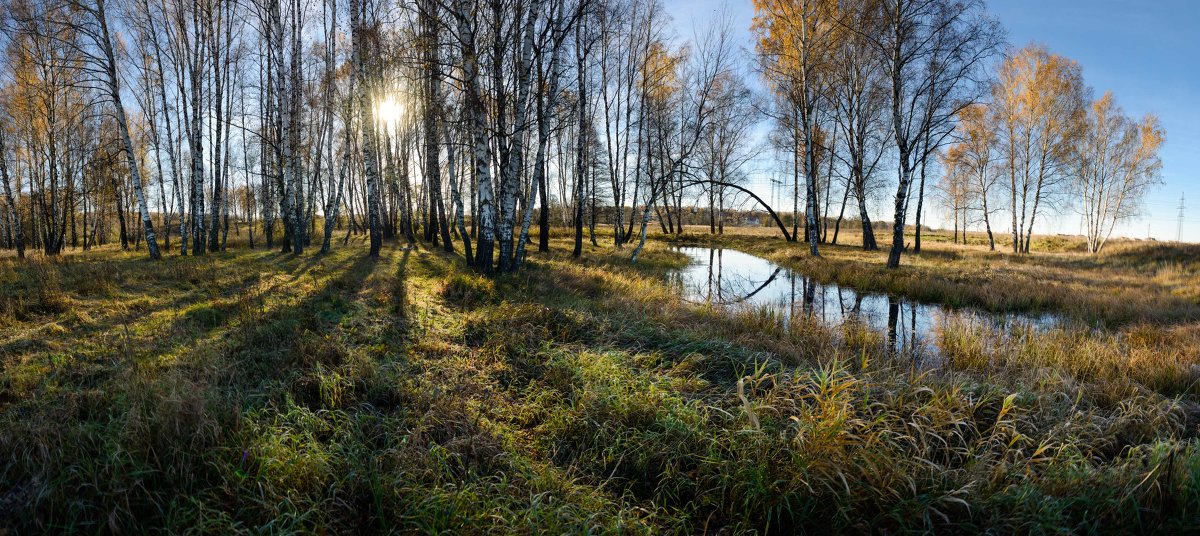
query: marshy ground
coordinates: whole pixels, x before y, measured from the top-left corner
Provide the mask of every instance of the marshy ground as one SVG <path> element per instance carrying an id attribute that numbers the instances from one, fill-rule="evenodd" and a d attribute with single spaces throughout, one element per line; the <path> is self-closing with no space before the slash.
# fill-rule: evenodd
<path id="1" fill-rule="evenodd" d="M 636 265 L 612 247 L 586 247 L 583 260 L 570 259 L 568 241 L 557 239 L 520 274 L 488 279 L 464 269 L 461 257 L 424 246 L 387 245 L 380 259 L 368 259 L 361 243 L 304 258 L 232 247 L 230 253 L 149 261 L 141 254 L 104 250 L 28 262 L 0 260 L 0 533 L 77 532 L 312 533 L 865 533 L 993 531 L 997 533 L 1188 532 L 1200 518 L 1200 247 L 1126 243 L 1095 259 L 1075 252 L 1070 241 L 1034 243 L 1034 255 L 1018 256 L 947 244 L 935 236 L 897 272 L 882 269 L 883 254 L 830 246 L 815 260 L 794 244 L 752 233 L 714 238 L 694 229 L 674 242 L 656 238 Z M 831 282 L 934 302 L 999 311 L 1052 312 L 1089 326 L 1052 329 L 1001 348 L 987 343 L 992 334 L 969 325 L 943 328 L 944 365 L 920 371 L 886 349 L 883 334 L 852 324 L 834 327 L 796 317 L 788 327 L 761 310 L 730 311 L 682 302 L 662 276 L 686 261 L 669 244 L 714 244 L 750 252 Z"/>

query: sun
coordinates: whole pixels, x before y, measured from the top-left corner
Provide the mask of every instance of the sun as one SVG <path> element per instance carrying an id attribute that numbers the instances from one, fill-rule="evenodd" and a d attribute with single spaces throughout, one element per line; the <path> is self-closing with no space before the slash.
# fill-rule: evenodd
<path id="1" fill-rule="evenodd" d="M 377 119 L 382 122 L 392 124 L 399 122 L 404 112 L 404 108 L 402 104 L 390 97 L 379 101 L 377 108 Z"/>

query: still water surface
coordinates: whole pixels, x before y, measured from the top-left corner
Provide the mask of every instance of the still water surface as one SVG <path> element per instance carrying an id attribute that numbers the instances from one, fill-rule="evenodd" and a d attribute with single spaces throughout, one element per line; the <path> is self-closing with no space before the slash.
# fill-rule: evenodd
<path id="1" fill-rule="evenodd" d="M 888 294 L 863 292 L 835 284 L 819 282 L 801 273 L 775 264 L 765 259 L 736 250 L 705 247 L 679 247 L 674 249 L 690 259 L 688 266 L 669 274 L 669 282 L 681 290 L 685 300 L 722 307 L 768 310 L 787 323 L 797 315 L 805 315 L 833 328 L 847 322 L 858 322 L 885 335 L 891 353 L 902 353 L 929 365 L 936 365 L 941 353 L 941 330 L 952 322 L 985 328 L 995 335 L 991 344 L 1003 344 L 1032 332 L 1062 325 L 1063 321 L 1055 315 L 1029 315 L 1010 313 L 995 313 L 922 302 Z"/>

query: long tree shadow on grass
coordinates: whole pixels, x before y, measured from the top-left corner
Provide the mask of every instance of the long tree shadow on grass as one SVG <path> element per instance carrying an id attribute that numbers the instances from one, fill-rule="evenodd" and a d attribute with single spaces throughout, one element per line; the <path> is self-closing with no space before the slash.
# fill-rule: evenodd
<path id="1" fill-rule="evenodd" d="M 273 308 L 261 309 L 254 297 L 242 296 L 209 312 L 182 315 L 163 333 L 172 339 L 169 348 L 186 348 L 172 360 L 141 363 L 120 361 L 109 364 L 115 369 L 96 388 L 34 403 L 35 407 L 0 413 L 0 422 L 8 431 L 0 441 L 0 454 L 12 461 L 0 471 L 0 489 L 9 490 L 0 501 L 0 518 L 25 521 L 13 527 L 43 530 L 107 526 L 115 530 L 162 516 L 172 497 L 187 491 L 222 489 L 231 453 L 244 451 L 236 442 L 248 412 L 291 397 L 304 398 L 304 392 L 290 393 L 288 389 L 314 369 L 337 367 L 347 353 L 333 338 L 342 323 L 363 307 L 356 298 L 380 261 L 364 256 L 331 268 L 327 279 L 313 274 L 314 290 L 295 302 L 284 300 Z M 305 269 L 295 263 L 283 272 Z"/>
<path id="2" fill-rule="evenodd" d="M 341 322 L 368 308 L 362 301 L 376 296 L 359 296 L 367 280 L 384 260 L 362 256 L 342 267 L 337 267 L 330 272 L 340 274 L 320 281 L 319 287 L 298 303 L 249 319 L 236 333 L 227 338 L 226 358 L 234 368 L 223 379 L 230 388 L 240 390 L 251 388 L 285 377 L 289 374 L 312 366 L 336 367 L 346 358 L 345 353 L 332 338 L 340 329 Z M 400 262 L 407 262 L 407 253 Z"/>
<path id="3" fill-rule="evenodd" d="M 0 344 L 0 354 L 5 367 L 0 389 L 10 403 L 26 397 L 40 399 L 36 409 L 55 410 L 57 404 L 70 402 L 61 398 L 103 387 L 114 375 L 124 370 L 183 355 L 197 347 L 206 347 L 212 337 L 231 329 L 231 325 L 246 321 L 260 312 L 266 297 L 282 292 L 292 282 L 262 282 L 263 274 L 293 273 L 299 275 L 309 273 L 312 263 L 301 264 L 293 258 L 264 260 L 246 272 L 217 267 L 218 259 L 212 256 L 203 258 L 174 258 L 155 265 L 128 258 L 113 259 L 110 267 L 93 259 L 67 261 L 53 267 L 59 275 L 39 284 L 52 285 L 55 292 L 70 293 L 64 313 L 46 317 L 42 328 L 28 328 Z M 8 384 L 14 375 L 22 375 L 23 395 Z M 329 271 L 342 272 L 351 261 L 347 259 L 331 266 Z M 92 295 L 102 307 L 90 311 L 85 304 Z M 23 371 L 14 370 L 19 362 Z"/>

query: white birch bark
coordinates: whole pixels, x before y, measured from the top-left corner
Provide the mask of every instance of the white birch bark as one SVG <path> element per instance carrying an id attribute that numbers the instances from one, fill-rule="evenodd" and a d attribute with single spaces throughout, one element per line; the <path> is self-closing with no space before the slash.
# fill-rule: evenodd
<path id="1" fill-rule="evenodd" d="M 105 61 L 104 68 L 109 95 L 114 107 L 114 112 L 120 132 L 140 217 L 149 255 L 154 259 L 161 258 L 152 222 L 145 198 L 140 170 L 129 131 L 127 119 L 120 92 L 119 78 L 116 71 L 116 62 L 105 7 L 105 0 L 95 0 L 94 15 L 99 28 L 99 42 Z"/>

